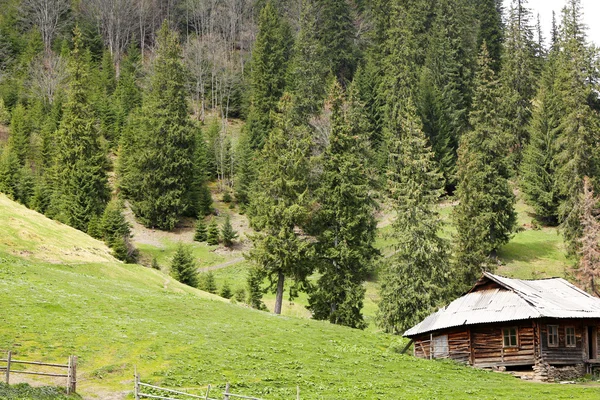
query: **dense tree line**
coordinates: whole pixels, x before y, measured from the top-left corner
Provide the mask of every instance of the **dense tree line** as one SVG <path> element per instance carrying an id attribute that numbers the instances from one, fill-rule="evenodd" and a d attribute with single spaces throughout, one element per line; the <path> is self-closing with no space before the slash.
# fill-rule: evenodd
<path id="1" fill-rule="evenodd" d="M 261 293 L 271 288 L 276 294 L 275 312 L 280 312 L 286 286 L 291 298 L 306 290 L 313 317 L 357 328 L 365 326 L 361 311 L 367 277 L 378 274 L 381 282 L 378 324 L 386 331 L 398 333 L 473 283 L 483 269 L 494 270 L 497 250 L 509 241 L 516 228 L 515 193 L 521 193 L 533 210 L 538 224 L 559 225 L 571 255 L 582 257 L 577 276 L 590 291 L 597 290 L 597 213 L 593 194 L 600 182 L 600 105 L 598 82 L 598 52 L 586 39 L 580 0 L 568 0 L 553 24 L 548 43 L 526 0 L 514 0 L 504 9 L 502 0 L 262 0 L 188 1 L 126 0 L 3 0 L 0 21 L 0 124 L 8 127 L 8 135 L 1 135 L 0 190 L 23 204 L 105 240 L 119 258 L 130 261 L 136 258 L 123 212 L 126 203 L 145 226 L 171 230 L 185 217 L 197 217 L 195 240 L 232 246 L 237 235 L 228 218 L 221 230 L 209 215 L 213 212 L 208 184 L 213 180 L 223 199 L 245 212 L 255 232 L 249 258 L 256 263 L 248 278 L 249 304 L 262 309 Z M 373 248 L 376 231 L 375 213 L 382 202 L 392 207 L 391 235 L 396 245 L 383 257 Z M 454 205 L 451 222 L 457 231 L 450 240 L 439 237 L 444 227 L 438 213 L 440 201 Z M 179 266 L 175 274 L 197 286 L 198 280 Z M 240 134 L 232 132 L 230 118 L 244 119 Z M 176 265 L 189 265 L 189 255 L 182 248 Z"/>

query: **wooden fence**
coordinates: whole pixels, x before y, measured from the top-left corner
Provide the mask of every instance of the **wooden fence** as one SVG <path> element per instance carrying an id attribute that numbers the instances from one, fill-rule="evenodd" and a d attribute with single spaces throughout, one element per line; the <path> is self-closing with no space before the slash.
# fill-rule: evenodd
<path id="1" fill-rule="evenodd" d="M 134 376 L 134 394 L 135 400 L 140 400 L 146 398 L 164 400 L 181 400 L 170 397 L 147 393 L 143 393 L 144 388 L 148 388 L 167 393 L 185 397 L 186 398 L 190 398 L 206 400 L 234 400 L 238 399 L 253 400 L 262 400 L 262 399 L 254 397 L 231 393 L 229 383 L 226 384 L 225 392 L 219 393 L 217 392 L 211 393 L 211 385 L 208 385 L 205 395 L 201 396 L 187 393 L 175 390 L 157 386 L 141 382 L 140 375 L 136 372 Z M 297 400 L 300 400 L 299 392 L 300 394 L 299 388 L 297 388 Z M 219 398 L 209 396 L 219 396 Z M 220 395 L 224 396 L 221 399 Z"/>
<path id="2" fill-rule="evenodd" d="M 41 362 L 17 360 L 12 358 L 12 352 L 8 350 L 6 359 L 0 359 L 0 362 L 6 363 L 6 367 L 0 367 L 0 371 L 3 371 L 5 375 L 5 380 L 6 384 L 10 384 L 10 374 L 22 374 L 44 376 L 67 378 L 67 382 L 66 386 L 67 394 L 75 393 L 77 381 L 76 375 L 77 357 L 75 356 L 69 356 L 68 363 L 66 364 L 47 363 Z M 11 368 L 14 364 L 18 364 L 38 366 L 66 369 L 66 373 L 53 373 L 37 371 L 16 370 Z"/>

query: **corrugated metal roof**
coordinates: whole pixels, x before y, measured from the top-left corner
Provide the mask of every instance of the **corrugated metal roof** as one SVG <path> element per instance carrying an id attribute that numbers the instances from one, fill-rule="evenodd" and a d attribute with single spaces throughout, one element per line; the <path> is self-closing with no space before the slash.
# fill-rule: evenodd
<path id="1" fill-rule="evenodd" d="M 457 299 L 444 308 L 426 318 L 420 323 L 405 332 L 403 336 L 412 336 L 457 326 L 542 318 L 600 318 L 600 299 L 590 295 L 561 278 L 557 278 L 538 280 L 522 280 L 503 277 L 488 273 L 484 273 L 484 277 L 501 285 L 503 289 L 496 288 L 473 291 Z"/>

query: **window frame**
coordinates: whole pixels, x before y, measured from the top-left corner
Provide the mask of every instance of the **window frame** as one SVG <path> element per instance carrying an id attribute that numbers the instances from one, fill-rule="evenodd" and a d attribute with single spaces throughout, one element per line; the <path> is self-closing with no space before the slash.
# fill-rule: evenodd
<path id="1" fill-rule="evenodd" d="M 554 348 L 559 347 L 559 326 L 557 325 L 547 325 L 547 343 L 548 347 L 552 347 Z M 556 336 L 556 342 L 551 343 L 551 340 L 550 340 L 553 335 L 551 333 L 551 328 L 554 328 L 555 338 Z"/>
<path id="2" fill-rule="evenodd" d="M 502 328 L 503 346 L 503 348 L 517 348 L 519 345 L 519 333 L 518 328 L 517 326 L 514 326 L 510 327 L 506 327 Z M 510 334 L 513 329 L 514 331 L 515 344 L 511 344 L 511 338 L 514 336 Z M 507 346 L 506 341 L 507 337 L 509 343 Z M 508 335 L 505 334 L 508 332 Z"/>
<path id="3" fill-rule="evenodd" d="M 576 331 L 574 326 L 565 326 L 565 346 L 570 348 L 577 347 Z M 572 329 L 572 336 L 573 342 L 569 344 L 569 339 L 570 335 L 568 333 L 568 329 Z"/>

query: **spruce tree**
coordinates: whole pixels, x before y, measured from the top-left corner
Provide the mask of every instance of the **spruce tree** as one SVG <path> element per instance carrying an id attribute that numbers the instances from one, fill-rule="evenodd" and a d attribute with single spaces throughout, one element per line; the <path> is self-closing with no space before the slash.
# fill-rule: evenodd
<path id="1" fill-rule="evenodd" d="M 537 220 L 549 225 L 558 225 L 558 209 L 560 202 L 560 196 L 557 185 L 557 166 L 556 157 L 559 150 L 558 138 L 560 131 L 560 122 L 562 114 L 561 100 L 555 88 L 556 74 L 556 54 L 552 52 L 541 79 L 540 88 L 535 98 L 529 130 L 529 143 L 523 151 L 523 158 L 520 169 L 520 187 L 525 196 L 527 203 L 533 207 Z"/>
<path id="2" fill-rule="evenodd" d="M 173 257 L 171 265 L 171 275 L 178 281 L 192 287 L 198 287 L 198 272 L 190 248 L 185 246 L 180 242 Z"/>
<path id="3" fill-rule="evenodd" d="M 217 288 L 215 279 L 214 275 L 211 270 L 208 272 L 203 274 L 202 278 L 201 289 L 201 290 L 205 291 L 209 293 L 216 294 L 217 292 Z"/>
<path id="4" fill-rule="evenodd" d="M 319 35 L 318 19 L 319 15 L 317 3 L 321 0 L 303 0 L 300 21 L 300 30 L 294 44 L 292 59 L 290 63 L 291 86 L 290 90 L 294 97 L 294 102 L 298 116 L 304 120 L 319 113 L 322 107 L 325 96 L 327 75 L 330 71 L 330 66 L 327 59 L 326 48 L 320 40 Z"/>
<path id="5" fill-rule="evenodd" d="M 219 243 L 219 229 L 215 219 L 213 218 L 212 218 L 209 224 L 207 231 L 207 243 L 210 245 L 218 245 Z"/>
<path id="6" fill-rule="evenodd" d="M 428 138 L 438 162 L 439 168 L 444 176 L 446 191 L 450 193 L 454 191 L 456 184 L 455 178 L 458 141 L 468 126 L 467 110 L 470 103 L 471 88 L 477 50 L 473 40 L 475 34 L 474 13 L 470 4 L 463 0 L 458 1 L 442 0 L 437 2 L 434 10 L 435 14 L 424 64 L 420 72 L 416 104 L 423 126 L 424 132 Z"/>
<path id="7" fill-rule="evenodd" d="M 561 119 L 559 142 L 560 150 L 556 158 L 558 165 L 557 184 L 560 194 L 563 199 L 559 207 L 559 217 L 562 231 L 569 253 L 575 254 L 579 247 L 578 240 L 582 235 L 580 198 L 583 191 L 583 177 L 588 176 L 594 185 L 600 177 L 600 155 L 597 150 L 600 139 L 600 117 L 597 97 L 598 89 L 596 82 L 597 70 L 594 66 L 594 49 L 587 45 L 581 11 L 581 0 L 571 0 L 564 9 L 558 46 L 561 50 L 558 60 L 556 84 L 564 107 L 564 115 Z"/>
<path id="8" fill-rule="evenodd" d="M 503 51 L 503 37 L 504 27 L 502 19 L 503 11 L 503 0 L 474 0 L 474 8 L 479 24 L 479 29 L 477 39 L 477 47 L 479 50 L 485 41 L 489 53 L 491 67 L 497 75 L 501 69 L 501 63 Z"/>
<path id="9" fill-rule="evenodd" d="M 115 140 L 119 140 L 121 132 L 129 116 L 134 109 L 141 106 L 142 102 L 142 93 L 137 83 L 140 59 L 139 51 L 135 45 L 129 47 L 127 54 L 123 59 L 120 66 L 120 72 L 113 98 L 114 98 L 116 116 L 115 123 Z"/>
<path id="10" fill-rule="evenodd" d="M 245 128 L 250 136 L 250 144 L 253 149 L 261 149 L 273 124 L 271 113 L 275 111 L 279 100 L 283 94 L 286 82 L 286 74 L 292 38 L 289 26 L 279 15 L 271 0 L 269 0 L 260 12 L 257 37 L 252 52 L 252 70 L 250 78 L 250 108 Z"/>
<path id="11" fill-rule="evenodd" d="M 311 270 L 308 260 L 311 248 L 310 241 L 296 229 L 305 225 L 308 217 L 307 196 L 311 139 L 308 131 L 305 127 L 294 124 L 291 96 L 285 94 L 280 104 L 280 112 L 275 119 L 275 127 L 269 136 L 261 155 L 261 164 L 251 197 L 250 209 L 251 223 L 259 232 L 251 236 L 254 246 L 249 255 L 251 260 L 264 270 L 276 292 L 275 313 L 280 315 L 283 299 L 284 284 L 286 277 L 291 278 L 298 284 L 304 283 Z"/>
<path id="12" fill-rule="evenodd" d="M 537 49 L 534 36 L 531 10 L 527 8 L 527 0 L 513 0 L 509 12 L 509 19 L 505 37 L 503 53 L 502 70 L 499 76 L 500 78 L 502 96 L 501 109 L 503 128 L 507 135 L 508 141 L 507 145 L 510 149 L 510 156 L 511 168 L 517 168 L 521 163 L 523 147 L 529 142 L 529 132 L 528 127 L 531 116 L 532 100 L 536 93 L 538 77 L 538 62 L 536 58 Z"/>
<path id="13" fill-rule="evenodd" d="M 196 224 L 194 237 L 194 241 L 202 242 L 206 242 L 207 240 L 207 229 L 206 225 L 204 221 L 204 215 L 199 215 Z"/>
<path id="14" fill-rule="evenodd" d="M 263 282 L 265 278 L 265 270 L 257 266 L 253 266 L 249 269 L 247 279 L 248 293 L 247 304 L 251 307 L 260 310 L 268 310 L 262 300 L 262 298 L 264 291 L 262 287 Z"/>
<path id="15" fill-rule="evenodd" d="M 99 223 L 99 229 L 104 240 L 109 247 L 111 247 L 116 258 L 131 263 L 135 262 L 137 255 L 137 251 L 130 242 L 131 232 L 130 224 L 127 222 L 123 213 L 124 205 L 122 201 L 118 200 L 112 200 L 107 206 Z"/>
<path id="16" fill-rule="evenodd" d="M 0 124 L 4 124 L 5 125 L 9 123 L 11 118 L 11 116 L 10 112 L 6 106 L 3 98 L 0 95 Z"/>
<path id="17" fill-rule="evenodd" d="M 20 165 L 25 165 L 25 162 L 30 153 L 30 137 L 32 128 L 29 116 L 26 109 L 22 104 L 18 104 L 13 110 L 10 126 L 10 133 L 8 142 L 8 146 L 17 158 Z"/>
<path id="18" fill-rule="evenodd" d="M 329 143 L 323 155 L 322 170 L 318 178 L 318 186 L 316 196 L 319 207 L 314 219 L 317 244 L 315 249 L 317 269 L 321 274 L 317 282 L 315 290 L 309 295 L 309 307 L 315 319 L 328 320 L 332 323 L 363 329 L 366 325 L 361 312 L 365 291 L 364 284 L 367 274 L 372 268 L 373 259 L 377 253 L 374 247 L 376 228 L 374 213 L 375 204 L 370 192 L 369 175 L 366 170 L 368 150 L 365 133 L 351 128 L 358 126 L 351 118 L 340 83 L 334 82 L 329 94 L 328 105 L 331 110 L 331 131 L 329 137 Z"/>
<path id="19" fill-rule="evenodd" d="M 422 130 L 414 107 L 409 101 L 404 108 L 404 112 L 399 123 L 400 130 L 388 138 L 390 151 L 386 176 L 388 195 L 393 205 L 395 213 L 392 236 L 396 239 L 393 255 L 385 261 L 380 278 L 380 293 L 381 299 L 377 316 L 378 325 L 387 332 L 397 334 L 417 323 L 447 299 L 448 292 L 449 272 L 448 264 L 449 248 L 447 242 L 439 236 L 442 226 L 442 222 L 437 210 L 437 204 L 443 192 L 443 178 L 439 170 L 433 153 Z"/>
<path id="20" fill-rule="evenodd" d="M 219 293 L 220 296 L 227 299 L 231 299 L 233 295 L 233 293 L 230 286 L 228 281 L 225 281 Z"/>
<path id="21" fill-rule="evenodd" d="M 256 161 L 255 153 L 252 149 L 250 143 L 250 138 L 247 132 L 242 132 L 240 139 L 239 139 L 235 150 L 236 160 L 236 171 L 234 183 L 234 193 L 235 199 L 241 210 L 243 213 L 245 211 L 250 201 L 249 196 L 250 188 L 256 176 L 255 159 Z"/>
<path id="22" fill-rule="evenodd" d="M 122 160 L 120 170 L 120 186 L 130 203 L 135 216 L 146 226 L 169 230 L 173 229 L 182 216 L 193 206 L 191 193 L 195 190 L 194 171 L 195 135 L 187 110 L 185 83 L 185 71 L 181 56 L 181 50 L 176 33 L 170 31 L 165 21 L 158 34 L 158 46 L 149 88 L 143 102 L 143 106 L 138 115 L 131 119 L 121 141 Z"/>
<path id="23" fill-rule="evenodd" d="M 111 143 L 116 144 L 117 136 L 115 132 L 116 128 L 117 112 L 113 94 L 116 88 L 116 74 L 111 53 L 105 49 L 101 62 L 100 69 L 97 73 L 97 84 L 94 102 L 95 103 L 96 113 L 100 122 L 100 130 L 103 136 Z"/>
<path id="24" fill-rule="evenodd" d="M 463 136 L 460 142 L 458 164 L 458 184 L 456 196 L 459 203 L 454 210 L 454 222 L 457 229 L 456 246 L 456 269 L 455 274 L 459 292 L 473 283 L 480 273 L 482 267 L 492 268 L 489 257 L 502 245 L 508 242 L 515 227 L 516 215 L 514 208 L 515 199 L 508 181 L 508 177 L 506 140 L 501 130 L 498 112 L 500 99 L 498 85 L 485 44 L 483 44 L 479 59 L 475 85 L 474 97 L 470 120 L 472 129 Z"/>
<path id="25" fill-rule="evenodd" d="M 69 86 L 59 129 L 56 134 L 56 151 L 53 171 L 55 184 L 53 199 L 56 216 L 61 220 L 78 229 L 86 231 L 91 217 L 101 215 L 109 199 L 109 191 L 106 171 L 107 163 L 106 153 L 101 146 L 88 91 L 89 68 L 86 53 L 82 47 L 82 37 L 80 29 L 75 27 L 69 69 Z"/>
<path id="26" fill-rule="evenodd" d="M 221 231 L 221 235 L 223 242 L 223 243 L 226 247 L 230 247 L 233 246 L 233 242 L 238 236 L 237 232 L 233 229 L 231 223 L 230 219 L 230 215 L 228 214 L 222 227 Z"/>

